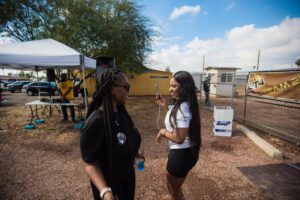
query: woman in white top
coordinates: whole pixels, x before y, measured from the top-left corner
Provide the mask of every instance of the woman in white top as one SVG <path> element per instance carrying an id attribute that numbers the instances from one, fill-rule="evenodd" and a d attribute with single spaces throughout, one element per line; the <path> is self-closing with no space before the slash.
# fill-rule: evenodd
<path id="1" fill-rule="evenodd" d="M 171 106 L 167 106 L 166 101 L 161 95 L 157 102 L 157 103 L 168 111 L 165 118 L 165 124 L 166 128 L 159 131 L 156 139 L 159 144 L 162 138 L 166 138 L 168 140 L 170 149 L 166 166 L 165 175 L 167 180 L 167 184 L 170 195 L 170 200 L 179 200 L 184 199 L 182 192 L 181 187 L 188 173 L 198 161 L 200 145 L 201 145 L 201 136 L 200 119 L 198 102 L 196 94 L 196 90 L 193 78 L 187 71 L 180 71 L 175 73 L 170 81 L 170 86 L 169 90 L 173 103 Z"/>

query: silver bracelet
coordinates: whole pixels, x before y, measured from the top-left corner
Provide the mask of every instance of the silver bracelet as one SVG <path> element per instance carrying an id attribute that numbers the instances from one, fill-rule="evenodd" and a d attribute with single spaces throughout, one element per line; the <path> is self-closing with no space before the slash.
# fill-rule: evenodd
<path id="1" fill-rule="evenodd" d="M 106 192 L 112 192 L 112 191 L 110 187 L 106 187 L 102 189 L 100 193 L 101 200 L 102 199 L 103 199 L 104 196 Z"/>

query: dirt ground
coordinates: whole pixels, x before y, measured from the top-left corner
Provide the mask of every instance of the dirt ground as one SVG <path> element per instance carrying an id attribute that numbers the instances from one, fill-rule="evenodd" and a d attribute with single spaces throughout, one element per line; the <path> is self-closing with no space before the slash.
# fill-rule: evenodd
<path id="1" fill-rule="evenodd" d="M 84 164 L 81 159 L 79 147 L 79 138 L 80 132 L 73 128 L 75 123 L 59 123 L 61 117 L 55 112 L 53 116 L 41 115 L 45 122 L 33 130 L 26 130 L 22 127 L 27 123 L 30 113 L 29 108 L 21 105 L 7 105 L 0 108 L 0 199 L 92 199 L 92 195 L 90 190 L 89 181 L 83 170 Z M 284 153 L 284 160 L 274 160 L 256 146 L 243 134 L 234 128 L 232 138 L 215 137 L 212 132 L 213 128 L 213 119 L 212 112 L 201 109 L 202 133 L 202 145 L 199 161 L 189 174 L 182 188 L 187 200 L 212 199 L 216 200 L 225 199 L 267 199 L 261 189 L 255 185 L 236 168 L 238 167 L 255 166 L 278 163 L 291 163 L 300 162 L 300 149 L 295 145 L 268 135 L 261 134 L 266 140 Z M 146 153 L 145 172 L 136 172 L 137 178 L 135 199 L 148 200 L 167 199 L 167 189 L 163 173 L 163 164 L 167 155 L 167 146 L 165 142 L 159 145 L 154 142 L 157 131 L 157 121 L 158 107 L 155 103 L 153 97 L 130 97 L 127 103 L 128 110 L 142 135 L 142 147 Z M 164 112 L 160 116 L 160 126 L 163 124 Z"/>

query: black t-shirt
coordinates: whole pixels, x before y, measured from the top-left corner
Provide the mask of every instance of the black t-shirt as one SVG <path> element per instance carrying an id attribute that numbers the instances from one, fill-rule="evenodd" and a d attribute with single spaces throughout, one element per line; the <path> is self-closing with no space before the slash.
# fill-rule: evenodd
<path id="1" fill-rule="evenodd" d="M 102 111 L 96 109 L 89 117 L 86 121 L 84 126 L 81 132 L 80 145 L 82 157 L 83 160 L 88 163 L 99 161 L 101 169 L 105 177 L 110 179 L 109 176 L 111 168 L 109 163 L 108 152 L 106 144 L 107 143 L 104 124 L 103 113 Z M 138 150 L 141 140 L 140 136 L 137 130 L 133 129 L 132 133 L 127 133 L 124 124 L 132 121 L 124 118 L 129 118 L 129 116 L 119 111 L 118 113 L 114 113 L 113 126 L 113 147 L 116 151 L 115 158 L 115 169 L 117 179 L 121 179 L 130 173 L 133 168 L 133 161 L 129 146 L 129 139 L 134 140 L 134 147 L 133 151 L 134 157 Z M 129 138 L 128 134 L 132 134 Z"/>

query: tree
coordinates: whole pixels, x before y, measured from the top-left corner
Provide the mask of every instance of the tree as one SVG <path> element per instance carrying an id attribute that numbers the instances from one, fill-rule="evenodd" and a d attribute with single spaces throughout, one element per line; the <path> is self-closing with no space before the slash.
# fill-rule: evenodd
<path id="1" fill-rule="evenodd" d="M 40 0 L 28 0 L 10 1 L 0 0 L 0 31 L 8 33 L 11 36 L 21 41 L 26 41 L 30 40 L 41 39 L 44 31 L 47 24 L 45 19 L 50 16 L 48 12 L 49 9 L 46 4 L 46 1 Z"/>
<path id="2" fill-rule="evenodd" d="M 25 73 L 22 69 L 19 74 L 19 77 L 30 78 L 28 79 L 33 78 L 35 78 L 34 73 L 35 72 L 31 72 L 27 73 L 29 72 Z"/>
<path id="3" fill-rule="evenodd" d="M 47 38 L 53 38 L 67 45 L 88 56 L 95 58 L 99 56 L 114 56 L 116 59 L 116 65 L 126 72 L 142 72 L 146 69 L 143 63 L 147 55 L 151 50 L 152 37 L 157 34 L 153 30 L 153 26 L 152 22 L 140 13 L 141 7 L 132 0 L 74 0 L 70 1 L 52 0 L 30 0 L 8 1 L 0 0 L 1 7 L 9 8 L 10 12 L 4 12 L 0 16 L 3 20 L 0 31 L 9 33 L 13 37 L 22 41 Z"/>
<path id="4" fill-rule="evenodd" d="M 30 73 L 25 73 L 25 77 L 31 79 L 32 78 L 36 78 L 36 75 L 35 77 L 34 72 L 28 72 Z"/>
<path id="5" fill-rule="evenodd" d="M 47 78 L 43 75 L 41 76 L 39 76 L 38 79 L 40 81 L 45 80 Z"/>
<path id="6" fill-rule="evenodd" d="M 297 59 L 295 62 L 295 63 L 297 66 L 298 68 L 300 65 L 300 59 Z"/>
<path id="7" fill-rule="evenodd" d="M 170 67 L 167 66 L 165 69 L 166 72 L 170 72 Z"/>
<path id="8" fill-rule="evenodd" d="M 21 70 L 19 74 L 19 77 L 25 77 L 25 74 L 23 70 Z"/>

